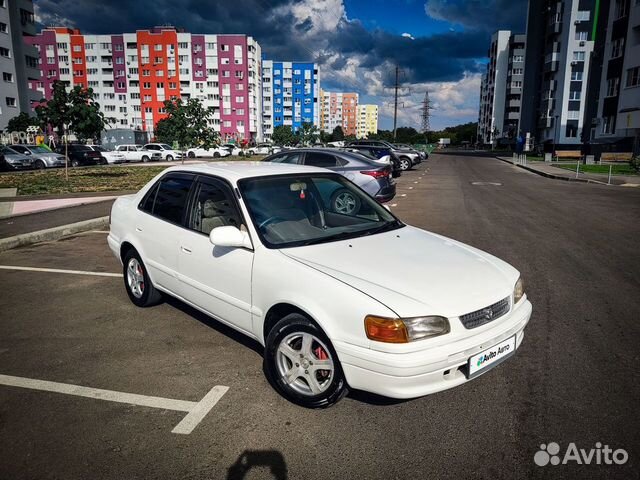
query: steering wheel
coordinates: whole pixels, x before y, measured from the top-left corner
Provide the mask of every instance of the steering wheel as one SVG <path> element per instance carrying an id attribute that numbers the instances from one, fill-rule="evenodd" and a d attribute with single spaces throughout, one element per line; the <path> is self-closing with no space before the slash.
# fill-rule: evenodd
<path id="1" fill-rule="evenodd" d="M 258 228 L 261 230 L 268 225 L 276 221 L 277 220 L 284 221 L 284 219 L 280 217 L 276 216 L 272 216 L 263 221 L 258 225 Z"/>

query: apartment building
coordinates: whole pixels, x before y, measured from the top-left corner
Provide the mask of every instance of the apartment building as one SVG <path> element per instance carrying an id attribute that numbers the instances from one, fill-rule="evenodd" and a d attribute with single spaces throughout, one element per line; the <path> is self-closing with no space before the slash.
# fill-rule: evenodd
<path id="1" fill-rule="evenodd" d="M 321 107 L 320 118 L 320 129 L 327 133 L 332 133 L 337 126 L 341 127 L 345 136 L 351 135 L 355 136 L 357 132 L 357 117 L 358 93 L 328 92 L 320 89 L 320 103 Z"/>
<path id="2" fill-rule="evenodd" d="M 356 137 L 359 138 L 366 139 L 369 134 L 377 134 L 378 128 L 378 106 L 373 104 L 359 104 L 357 107 L 357 126 Z"/>
<path id="3" fill-rule="evenodd" d="M 549 152 L 554 148 L 574 149 L 582 143 L 587 101 L 587 89 L 594 45 L 594 23 L 599 15 L 600 2 L 596 0 L 530 0 L 527 24 L 524 84 L 520 130 Z"/>
<path id="4" fill-rule="evenodd" d="M 214 112 L 211 128 L 219 132 L 223 141 L 246 139 L 262 140 L 262 110 L 261 47 L 251 36 L 241 35 L 191 34 L 166 26 L 130 33 L 107 35 L 84 35 L 78 29 L 62 28 L 49 28 L 28 39 L 39 51 L 39 59 L 42 79 L 31 83 L 47 98 L 51 97 L 53 81 L 60 80 L 69 87 L 80 86 L 92 89 L 111 128 L 127 128 L 147 131 L 152 138 L 156 123 L 167 116 L 163 102 L 168 99 L 198 99 Z"/>
<path id="5" fill-rule="evenodd" d="M 269 60 L 263 60 L 262 64 L 263 132 L 265 140 L 270 139 L 275 126 L 289 125 L 295 133 L 305 122 L 319 127 L 319 73 L 317 64 L 301 62 L 281 62 Z"/>
<path id="6" fill-rule="evenodd" d="M 601 33 L 604 46 L 599 96 L 597 102 L 597 116 L 591 127 L 590 138 L 599 141 L 607 140 L 611 141 L 627 139 L 627 147 L 638 151 L 640 140 L 640 0 L 611 0 L 609 7 L 607 21 L 607 30 Z"/>
<path id="7" fill-rule="evenodd" d="M 488 55 L 489 61 L 484 75 L 481 82 L 480 103 L 478 126 L 478 141 L 486 145 L 496 144 L 510 141 L 517 136 L 520 117 L 524 71 L 525 45 L 526 39 L 524 34 L 513 34 L 507 30 L 499 30 L 492 35 Z"/>
<path id="8" fill-rule="evenodd" d="M 41 99 L 41 94 L 29 88 L 30 84 L 37 82 L 40 77 L 38 61 L 39 56 L 37 50 L 24 41 L 36 34 L 33 4 L 32 0 L 0 0 L 0 70 L 2 74 L 0 85 L 0 130 L 5 129 L 10 119 L 22 112 L 32 113 L 32 104 Z"/>

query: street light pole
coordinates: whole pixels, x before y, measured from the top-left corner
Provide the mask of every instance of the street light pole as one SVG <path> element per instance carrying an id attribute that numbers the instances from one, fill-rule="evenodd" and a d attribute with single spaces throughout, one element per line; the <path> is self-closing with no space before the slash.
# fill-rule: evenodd
<path id="1" fill-rule="evenodd" d="M 65 152 L 65 179 L 68 183 L 69 178 L 68 175 L 68 127 L 65 123 L 64 126 L 64 132 Z"/>

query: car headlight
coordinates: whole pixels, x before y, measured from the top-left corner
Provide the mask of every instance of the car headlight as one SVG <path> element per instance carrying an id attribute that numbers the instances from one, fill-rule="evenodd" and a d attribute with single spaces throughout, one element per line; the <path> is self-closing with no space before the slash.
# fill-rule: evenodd
<path id="1" fill-rule="evenodd" d="M 413 341 L 429 338 L 449 333 L 450 329 L 450 325 L 447 318 L 439 316 L 430 316 L 406 318 L 390 318 L 368 315 L 365 319 L 365 331 L 368 338 L 372 340 L 388 343 L 407 343 Z"/>
<path id="2" fill-rule="evenodd" d="M 520 277 L 515 284 L 513 296 L 514 296 L 514 304 L 518 303 L 520 299 L 524 296 L 524 282 L 522 278 L 523 277 Z"/>

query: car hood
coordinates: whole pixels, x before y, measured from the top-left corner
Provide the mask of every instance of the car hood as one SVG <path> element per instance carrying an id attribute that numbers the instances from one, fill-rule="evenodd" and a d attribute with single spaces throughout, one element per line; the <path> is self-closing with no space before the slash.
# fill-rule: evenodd
<path id="1" fill-rule="evenodd" d="M 513 267 L 491 255 L 456 241 L 410 226 L 380 234 L 329 243 L 281 250 L 287 256 L 335 278 L 376 299 L 402 317 L 425 315 L 438 315 L 454 317 L 483 308 L 511 295 L 519 274 Z"/>

